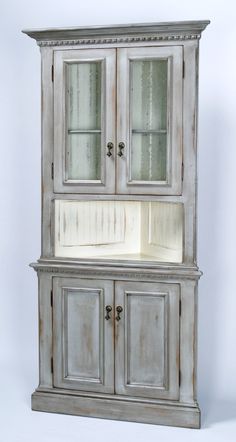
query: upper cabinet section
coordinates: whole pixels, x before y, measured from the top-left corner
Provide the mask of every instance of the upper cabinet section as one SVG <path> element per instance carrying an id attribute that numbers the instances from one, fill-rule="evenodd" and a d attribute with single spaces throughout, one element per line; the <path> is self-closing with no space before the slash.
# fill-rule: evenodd
<path id="1" fill-rule="evenodd" d="M 43 150 L 48 153 L 43 164 L 43 178 L 47 177 L 51 193 L 118 195 L 156 195 L 171 196 L 195 193 L 196 173 L 198 52 L 198 41 L 209 21 L 195 21 L 87 27 L 60 29 L 30 30 L 22 31 L 36 39 L 42 51 L 43 102 L 44 110 L 43 133 Z M 53 162 L 53 182 L 49 176 Z M 54 72 L 53 84 L 51 80 L 51 68 Z"/>
<path id="2" fill-rule="evenodd" d="M 54 58 L 54 163 L 55 167 L 54 188 L 56 192 L 62 193 L 157 194 L 181 194 L 182 139 L 182 81 L 183 59 L 181 46 L 161 47 L 131 48 L 55 51 Z"/>
<path id="3" fill-rule="evenodd" d="M 115 105 L 116 49 L 96 50 L 88 50 L 56 51 L 54 57 L 54 188 L 55 192 L 98 193 L 115 193 L 115 167 L 114 154 L 115 132 L 115 118 L 116 112 Z"/>

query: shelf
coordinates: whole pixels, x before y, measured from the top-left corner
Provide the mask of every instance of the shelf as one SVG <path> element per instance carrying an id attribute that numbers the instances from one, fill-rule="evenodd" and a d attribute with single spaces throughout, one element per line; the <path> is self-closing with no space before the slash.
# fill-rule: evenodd
<path id="1" fill-rule="evenodd" d="M 132 129 L 132 133 L 137 134 L 135 133 L 140 134 L 145 134 L 143 135 L 148 134 L 146 135 L 151 134 L 166 134 L 167 132 L 167 130 L 158 130 L 146 129 L 148 130 L 144 129 Z"/>
<path id="2" fill-rule="evenodd" d="M 156 261 L 161 263 L 164 262 L 168 262 L 168 261 L 163 259 L 163 257 L 158 258 L 157 256 L 149 255 L 141 253 L 125 253 L 123 254 L 117 254 L 106 256 L 108 255 L 102 255 L 93 257 L 91 254 L 90 258 L 93 259 L 104 259 L 121 260 L 140 261 Z"/>
<path id="3" fill-rule="evenodd" d="M 96 133 L 100 134 L 101 132 L 101 130 L 97 129 L 80 129 L 82 130 L 78 129 L 68 129 L 68 134 L 82 134 L 93 133 L 97 134 Z"/>

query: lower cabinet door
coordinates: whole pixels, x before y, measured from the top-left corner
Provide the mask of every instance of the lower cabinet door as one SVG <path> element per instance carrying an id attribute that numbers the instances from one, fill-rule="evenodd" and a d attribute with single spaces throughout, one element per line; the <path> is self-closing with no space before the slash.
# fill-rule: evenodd
<path id="1" fill-rule="evenodd" d="M 178 399 L 179 395 L 179 301 L 180 293 L 179 284 L 161 283 L 147 283 L 125 282 L 115 282 L 115 305 L 116 315 L 115 346 L 116 350 L 115 359 L 115 393 L 120 394 L 153 398 Z"/>
<path id="2" fill-rule="evenodd" d="M 114 285 L 113 281 L 95 280 L 90 280 L 74 278 L 65 278 L 55 277 L 53 280 L 53 349 L 54 383 L 55 387 L 88 391 L 114 393 L 114 350 L 113 313 Z M 106 306 L 112 306 L 112 312 L 107 311 Z"/>

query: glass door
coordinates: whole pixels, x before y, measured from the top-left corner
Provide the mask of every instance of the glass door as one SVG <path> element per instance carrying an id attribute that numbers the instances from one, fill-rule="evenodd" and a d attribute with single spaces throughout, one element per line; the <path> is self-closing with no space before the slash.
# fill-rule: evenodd
<path id="1" fill-rule="evenodd" d="M 55 166 L 54 187 L 55 192 L 84 193 L 115 193 L 115 181 L 114 177 L 115 169 L 115 99 L 114 95 L 116 72 L 115 74 L 116 60 L 116 53 L 115 49 L 81 50 L 55 51 L 54 60 L 54 161 Z"/>
<path id="2" fill-rule="evenodd" d="M 181 175 L 182 161 L 182 71 L 183 67 L 181 46 L 170 47 L 122 48 L 118 50 L 118 91 L 117 96 L 118 104 L 117 127 L 118 146 L 117 175 L 117 193 L 144 194 L 161 194 L 166 195 L 181 194 L 182 179 Z"/>

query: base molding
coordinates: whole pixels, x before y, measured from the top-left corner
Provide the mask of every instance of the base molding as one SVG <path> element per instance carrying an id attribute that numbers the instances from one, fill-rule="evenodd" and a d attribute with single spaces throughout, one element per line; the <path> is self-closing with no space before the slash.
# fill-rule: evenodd
<path id="1" fill-rule="evenodd" d="M 140 401 L 130 402 L 126 400 L 111 398 L 103 398 L 88 396 L 63 394 L 44 392 L 36 390 L 32 395 L 32 410 L 38 411 L 58 413 L 82 416 L 120 420 L 135 422 L 192 428 L 200 429 L 200 410 L 197 405 L 193 406 L 172 405 L 168 404 L 145 403 Z"/>

